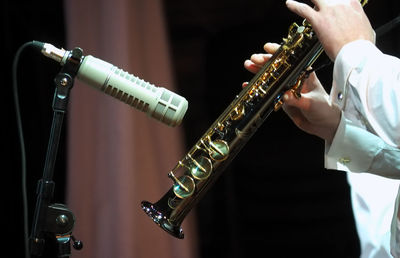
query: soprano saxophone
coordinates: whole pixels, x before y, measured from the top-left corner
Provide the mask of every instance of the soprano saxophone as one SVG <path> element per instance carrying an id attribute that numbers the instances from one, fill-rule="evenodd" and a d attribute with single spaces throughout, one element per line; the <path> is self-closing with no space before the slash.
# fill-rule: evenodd
<path id="1" fill-rule="evenodd" d="M 142 208 L 153 221 L 166 231 L 175 237 L 183 239 L 184 235 L 181 225 L 185 217 L 212 185 L 256 131 L 271 113 L 280 109 L 283 103 L 283 96 L 286 91 L 291 90 L 297 98 L 301 98 L 300 91 L 303 83 L 309 73 L 308 69 L 317 59 L 323 51 L 322 47 L 309 23 L 305 19 L 300 26 L 294 23 L 289 27 L 288 36 L 284 38 L 279 48 L 269 60 L 235 98 L 231 103 L 206 132 L 176 166 L 169 172 L 168 177 L 173 180 L 173 185 L 169 190 L 160 200 L 153 204 L 147 201 L 142 201 Z M 364 6 L 368 0 L 363 0 Z"/>

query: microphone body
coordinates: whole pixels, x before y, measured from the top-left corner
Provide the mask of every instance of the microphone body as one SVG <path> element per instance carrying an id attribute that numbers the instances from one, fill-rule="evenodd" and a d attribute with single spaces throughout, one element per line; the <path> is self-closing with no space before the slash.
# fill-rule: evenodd
<path id="1" fill-rule="evenodd" d="M 109 63 L 95 57 L 89 55 L 83 57 L 76 77 L 81 81 L 141 111 L 145 113 L 149 116 L 169 126 L 173 127 L 181 124 L 188 107 L 188 103 L 186 99 L 167 89 L 158 87 L 135 76 Z M 51 44 L 34 41 L 34 44 L 41 49 L 42 54 L 59 62 L 63 66 L 69 55 L 69 51 L 56 48 Z"/>
<path id="2" fill-rule="evenodd" d="M 81 81 L 86 83 L 101 91 L 122 101 L 129 105 L 170 126 L 175 126 L 180 124 L 187 109 L 188 103 L 186 99 L 164 88 L 157 87 L 111 64 L 89 55 L 85 56 L 78 71 L 77 78 Z"/>

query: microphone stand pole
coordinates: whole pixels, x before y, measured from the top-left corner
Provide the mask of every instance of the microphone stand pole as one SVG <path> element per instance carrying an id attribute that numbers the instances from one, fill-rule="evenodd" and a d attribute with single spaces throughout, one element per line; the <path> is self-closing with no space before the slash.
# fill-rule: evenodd
<path id="1" fill-rule="evenodd" d="M 80 48 L 75 48 L 66 59 L 65 64 L 55 78 L 54 81 L 56 85 L 52 106 L 53 110 L 53 119 L 44 167 L 43 176 L 38 182 L 36 191 L 37 197 L 35 211 L 33 217 L 32 230 L 30 238 L 30 251 L 31 255 L 42 256 L 45 249 L 46 239 L 55 241 L 57 245 L 57 257 L 69 257 L 71 253 L 70 240 L 72 239 L 74 248 L 78 250 L 83 247 L 82 242 L 76 241 L 72 235 L 72 231 L 75 221 L 75 215 L 63 204 L 55 203 L 51 203 L 54 194 L 55 184 L 53 177 L 55 164 L 60 138 L 64 115 L 66 113 L 70 90 L 72 89 L 75 77 L 79 69 L 83 52 Z"/>

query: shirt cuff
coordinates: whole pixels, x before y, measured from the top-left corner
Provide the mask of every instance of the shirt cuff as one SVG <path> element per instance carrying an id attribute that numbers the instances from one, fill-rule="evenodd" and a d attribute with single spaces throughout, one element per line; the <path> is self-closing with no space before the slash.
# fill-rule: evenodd
<path id="1" fill-rule="evenodd" d="M 342 114 L 340 122 L 331 145 L 327 144 L 325 146 L 325 168 L 350 172 L 368 172 L 375 157 L 381 148 L 377 145 L 376 136 L 352 124 L 350 120 L 346 120 Z"/>

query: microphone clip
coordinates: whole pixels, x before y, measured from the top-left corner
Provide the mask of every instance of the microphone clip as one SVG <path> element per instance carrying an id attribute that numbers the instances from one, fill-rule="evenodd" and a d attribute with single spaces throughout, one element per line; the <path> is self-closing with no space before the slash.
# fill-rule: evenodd
<path id="1" fill-rule="evenodd" d="M 54 80 L 56 87 L 56 89 L 53 101 L 53 111 L 66 112 L 69 96 L 70 91 L 72 88 L 74 83 L 74 79 L 78 72 L 83 56 L 83 52 L 81 48 L 75 48 L 74 50 L 66 52 L 66 58 L 65 63 L 62 67 L 61 71 L 57 74 Z"/>

